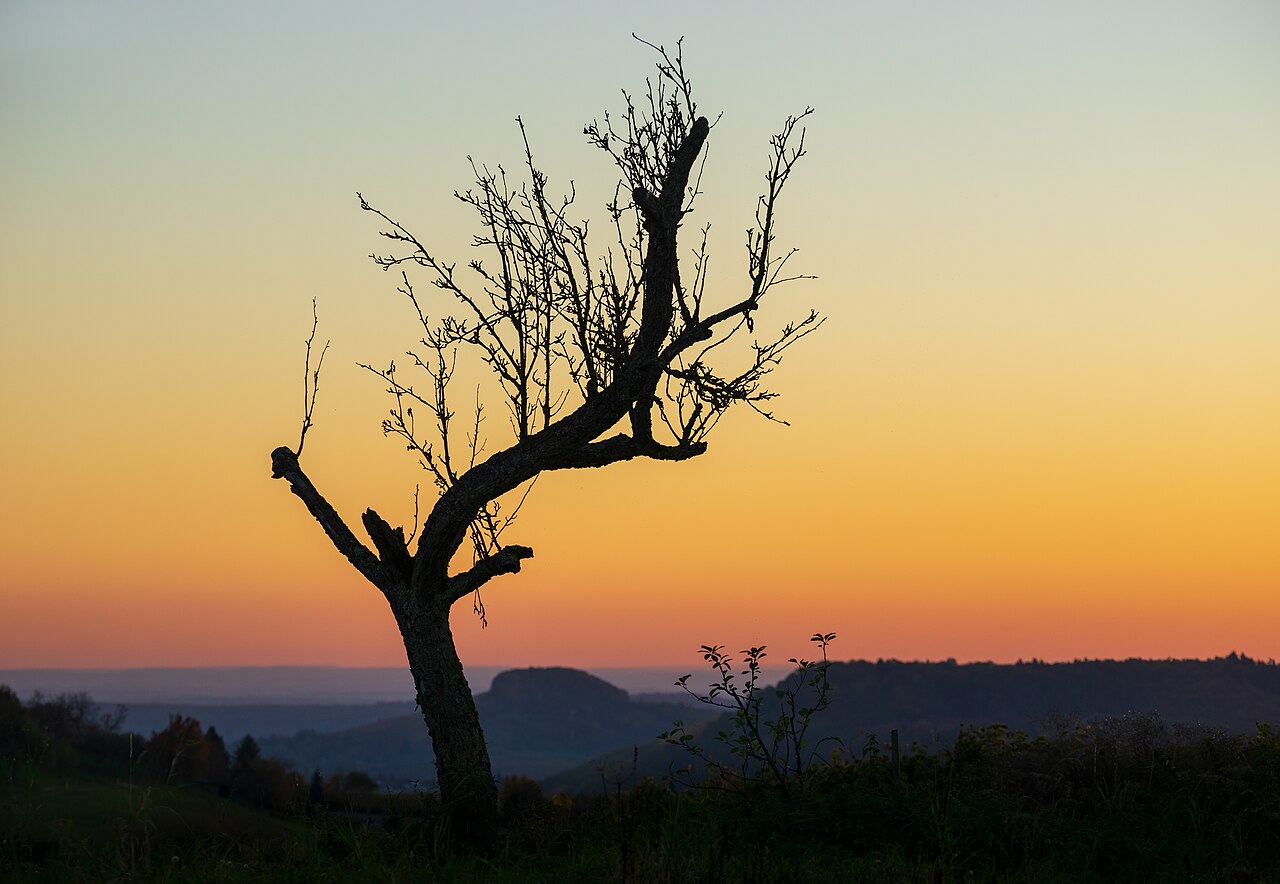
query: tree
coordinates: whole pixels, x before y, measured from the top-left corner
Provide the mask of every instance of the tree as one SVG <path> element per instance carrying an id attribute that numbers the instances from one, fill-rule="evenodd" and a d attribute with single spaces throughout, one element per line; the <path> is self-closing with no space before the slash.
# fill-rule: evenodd
<path id="1" fill-rule="evenodd" d="M 366 773 L 362 771 L 353 771 L 346 774 L 343 785 L 345 791 L 358 793 L 366 795 L 376 792 L 378 787 L 376 782 Z"/>
<path id="2" fill-rule="evenodd" d="M 481 231 L 473 241 L 493 258 L 469 262 L 470 274 L 460 273 L 400 223 L 358 194 L 360 208 L 379 218 L 392 252 L 371 256 L 378 266 L 399 276 L 401 290 L 416 311 L 423 350 L 407 354 L 425 379 L 425 390 L 404 379 L 394 360 L 386 369 L 362 366 L 382 380 L 393 402 L 382 431 L 400 439 L 430 474 L 440 495 L 419 529 L 394 528 L 371 508 L 361 518 L 374 549 L 361 542 L 298 465 L 312 418 L 324 349 L 313 368 L 314 320 L 304 370 L 304 414 L 297 452 L 285 446 L 272 451 L 273 477 L 285 479 L 342 554 L 386 597 L 403 637 L 420 707 L 433 740 L 441 799 L 454 818 L 480 832 L 494 820 L 497 794 L 482 730 L 449 626 L 453 604 L 471 596 L 476 614 L 486 616 L 479 589 L 496 576 L 518 572 L 534 550 L 502 541 L 536 477 L 550 471 L 601 467 L 638 457 L 679 462 L 705 453 L 708 435 L 728 408 L 743 402 L 771 420 L 767 405 L 775 394 L 762 385 L 787 348 L 822 324 L 814 311 L 768 339 L 735 349 L 727 341 L 755 331 L 755 313 L 771 288 L 801 276 L 788 274 L 790 252 L 774 252 L 779 197 L 804 149 L 804 113 L 788 118 L 771 143 L 765 190 L 746 238 L 747 276 L 743 294 L 717 310 L 704 302 L 708 278 L 708 226 L 687 256 L 693 265 L 683 275 L 677 236 L 699 193 L 703 147 L 714 124 L 698 113 L 681 55 L 647 43 L 658 53 L 657 73 L 638 102 L 624 91 L 624 111 L 584 127 L 587 140 L 611 157 L 622 177 L 607 205 L 611 246 L 601 255 L 588 246 L 588 222 L 573 220 L 575 192 L 552 198 L 519 119 L 528 182 L 514 189 L 503 170 L 473 165 L 476 187 L 454 195 L 478 214 Z M 508 410 L 512 439 L 507 447 L 485 456 L 482 402 L 460 435 L 449 387 L 460 352 L 473 354 L 496 380 L 497 395 Z M 415 287 L 409 271 L 424 272 L 457 315 L 428 304 Z M 462 544 L 470 543 L 470 565 L 449 573 Z M 741 362 L 732 371 L 719 367 L 726 355 Z"/>
<path id="3" fill-rule="evenodd" d="M 308 787 L 308 800 L 314 811 L 325 806 L 326 800 L 324 786 L 324 781 L 321 775 L 319 768 L 315 768 Z"/>
<path id="4" fill-rule="evenodd" d="M 261 756 L 260 746 L 251 734 L 246 734 L 236 745 L 232 757 L 234 766 L 238 768 L 247 768 L 250 764 Z"/>
<path id="5" fill-rule="evenodd" d="M 230 759 L 224 741 L 215 726 L 210 726 L 205 733 L 205 741 L 208 746 L 208 770 L 206 775 L 208 780 L 222 788 L 229 786 Z"/>
<path id="6" fill-rule="evenodd" d="M 207 740 L 201 724 L 195 719 L 172 713 L 167 727 L 152 734 L 147 744 L 152 767 L 156 775 L 166 783 L 180 782 L 192 782 L 207 779 L 212 746 Z"/>

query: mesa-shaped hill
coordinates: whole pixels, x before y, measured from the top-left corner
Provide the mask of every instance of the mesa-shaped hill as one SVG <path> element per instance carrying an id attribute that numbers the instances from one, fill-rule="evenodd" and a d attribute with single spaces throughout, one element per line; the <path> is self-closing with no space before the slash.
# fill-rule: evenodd
<path id="1" fill-rule="evenodd" d="M 533 668 L 505 671 L 495 676 L 490 691 L 475 696 L 496 776 L 515 774 L 542 778 L 613 750 L 649 742 L 677 719 L 697 719 L 697 711 L 678 703 L 633 702 L 627 692 L 585 672 L 566 668 Z M 272 736 L 258 738 L 264 754 L 290 761 L 306 774 L 317 768 L 327 775 L 339 771 L 365 770 L 386 788 L 404 788 L 416 781 L 428 788 L 435 780 L 434 757 L 423 717 L 415 712 L 332 733 L 304 731 L 290 737 Z"/>

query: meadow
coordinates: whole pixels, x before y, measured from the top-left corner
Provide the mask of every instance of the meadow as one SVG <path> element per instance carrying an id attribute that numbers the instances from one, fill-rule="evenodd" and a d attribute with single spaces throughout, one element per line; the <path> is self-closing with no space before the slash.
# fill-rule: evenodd
<path id="1" fill-rule="evenodd" d="M 1055 732 L 1035 737 L 997 725 L 967 729 L 945 750 L 900 749 L 875 736 L 812 761 L 799 777 L 783 783 L 761 772 L 714 777 L 688 789 L 668 780 L 602 770 L 598 788 L 576 794 L 546 794 L 534 780 L 508 777 L 501 788 L 500 835 L 490 851 L 475 852 L 453 831 L 435 796 L 422 791 L 392 795 L 375 791 L 357 775 L 309 778 L 271 759 L 231 757 L 220 785 L 216 752 L 204 755 L 206 742 L 119 733 L 81 704 L 45 699 L 22 706 L 10 691 L 0 704 L 4 762 L 0 793 L 0 877 L 7 881 L 408 881 L 471 882 L 564 881 L 670 882 L 845 881 L 1280 881 L 1280 731 L 1261 723 L 1252 735 L 1169 726 L 1153 715 L 1135 715 L 1088 722 L 1063 719 Z M 173 732 L 195 733 L 182 721 Z"/>

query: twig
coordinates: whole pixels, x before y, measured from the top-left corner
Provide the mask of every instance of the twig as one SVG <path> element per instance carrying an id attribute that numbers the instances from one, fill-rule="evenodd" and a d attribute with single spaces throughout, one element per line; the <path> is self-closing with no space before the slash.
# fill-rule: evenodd
<path id="1" fill-rule="evenodd" d="M 326 341 L 313 372 L 311 368 L 312 349 L 318 327 L 317 299 L 313 298 L 313 325 L 309 336 L 306 341 L 306 352 L 304 364 L 304 415 L 296 455 L 300 457 L 302 453 L 306 434 L 313 425 L 313 418 L 320 374 L 324 359 L 330 345 L 330 341 Z"/>

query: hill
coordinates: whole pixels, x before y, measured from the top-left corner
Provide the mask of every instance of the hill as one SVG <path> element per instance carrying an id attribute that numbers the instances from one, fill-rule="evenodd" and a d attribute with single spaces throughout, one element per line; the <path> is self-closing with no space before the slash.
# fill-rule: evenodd
<path id="1" fill-rule="evenodd" d="M 406 667 L 359 668 L 292 666 L 264 666 L 256 667 L 151 667 L 112 669 L 0 669 L 0 681 L 24 698 L 37 691 L 50 695 L 86 692 L 103 704 L 299 705 L 366 704 L 381 702 L 413 702 L 413 681 Z M 473 684 L 486 684 L 498 670 L 492 667 L 475 667 L 467 672 Z"/>
<path id="2" fill-rule="evenodd" d="M 904 741 L 949 743 L 962 726 L 1001 723 L 1033 733 L 1039 732 L 1047 717 L 1058 715 L 1097 719 L 1133 713 L 1156 713 L 1168 723 L 1197 724 L 1239 733 L 1252 731 L 1256 721 L 1280 721 L 1280 666 L 1235 655 L 1211 660 L 1084 660 L 1067 663 L 1021 662 L 1014 664 L 973 663 L 969 664 L 885 661 L 834 663 L 828 673 L 833 688 L 831 709 L 824 714 L 824 727 L 847 738 L 899 729 Z"/>
<path id="3" fill-rule="evenodd" d="M 351 728 L 400 715 L 408 714 L 414 710 L 414 703 L 401 701 L 359 704 L 302 704 L 294 705 L 272 704 L 228 705 L 180 703 L 126 703 L 125 728 L 145 735 L 166 727 L 172 715 L 180 715 L 197 720 L 207 727 L 214 726 L 228 745 L 233 745 L 246 735 L 291 735 L 304 730 L 327 732 Z"/>
<path id="4" fill-rule="evenodd" d="M 933 751 L 950 745 L 963 727 L 999 724 L 1036 734 L 1053 730 L 1055 719 L 1090 721 L 1137 714 L 1156 714 L 1169 725 L 1196 725 L 1232 733 L 1252 733 L 1256 722 L 1280 722 L 1280 665 L 1233 654 L 1210 660 L 1084 660 L 1067 663 L 1021 662 L 1015 664 L 935 662 L 863 661 L 832 663 L 828 671 L 831 706 L 814 719 L 810 744 L 826 737 L 839 739 L 849 753 L 859 754 L 872 733 L 884 744 L 896 728 L 904 748 L 914 743 Z M 599 767 L 630 771 L 632 751 L 628 748 L 543 780 L 547 788 L 577 791 L 599 782 Z M 689 757 L 677 748 L 655 740 L 639 748 L 637 774 L 659 776 L 688 763 Z M 691 729 L 704 747 L 715 748 L 714 733 L 727 725 L 722 720 Z"/>
<path id="5" fill-rule="evenodd" d="M 547 776 L 614 749 L 645 743 L 669 728 L 676 718 L 697 719 L 697 712 L 682 703 L 634 702 L 626 692 L 586 672 L 565 668 L 533 668 L 504 671 L 494 677 L 490 690 L 475 697 L 496 775 Z M 422 716 L 415 712 L 332 733 L 304 731 L 290 737 L 270 736 L 259 739 L 263 754 L 288 760 L 304 771 L 365 771 L 387 788 L 409 787 L 416 780 L 425 786 L 435 781 L 434 758 Z"/>
<path id="6" fill-rule="evenodd" d="M 1032 740 L 997 726 L 963 732 L 953 751 L 909 753 L 899 760 L 883 754 L 822 769 L 804 778 L 739 784 L 740 789 L 672 790 L 645 780 L 631 788 L 602 788 L 598 776 L 570 800 L 546 795 L 527 781 L 502 790 L 494 851 L 479 851 L 456 839 L 436 796 L 375 793 L 365 777 L 311 781 L 276 761 L 237 751 L 235 759 L 194 722 L 183 721 L 148 739 L 119 732 L 117 716 L 101 717 L 85 695 L 23 702 L 0 686 L 0 876 L 5 881 L 274 881 L 401 880 L 498 881 L 713 880 L 728 882 L 847 880 L 1217 881 L 1280 882 L 1280 728 L 1262 727 L 1248 737 L 1162 729 L 1143 716 Z M 616 688 L 586 680 L 580 673 L 520 673 L 503 684 L 505 711 L 526 715 L 560 702 L 560 687 L 612 712 L 622 708 Z M 1272 670 L 1254 669 L 1246 675 L 1269 677 Z"/>
<path id="7" fill-rule="evenodd" d="M 412 704 L 414 700 L 413 680 L 407 666 L 392 667 L 274 666 L 218 667 L 153 667 L 110 669 L 59 668 L 0 669 L 0 682 L 25 699 L 38 692 L 48 696 L 85 692 L 101 704 L 151 705 L 194 706 L 341 706 L 396 702 Z M 673 667 L 651 666 L 647 667 L 594 667 L 591 673 L 636 695 L 647 692 L 670 692 Z M 488 690 L 494 677 L 507 667 L 468 665 L 465 674 L 474 694 Z"/>

